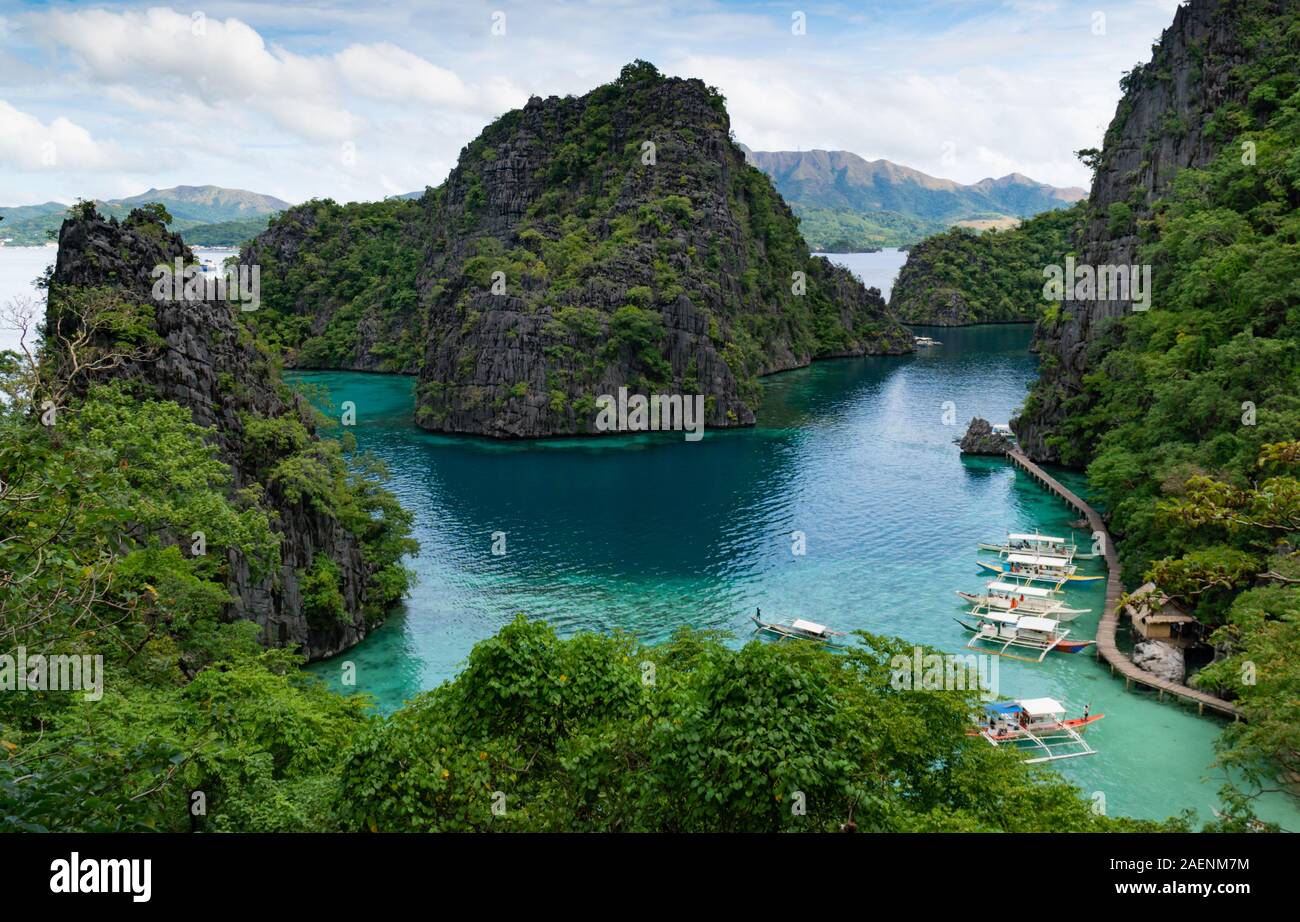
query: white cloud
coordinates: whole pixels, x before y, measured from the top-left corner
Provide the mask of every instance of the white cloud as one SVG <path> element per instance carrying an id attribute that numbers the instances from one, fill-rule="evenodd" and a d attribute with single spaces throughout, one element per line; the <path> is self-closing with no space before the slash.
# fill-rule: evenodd
<path id="1" fill-rule="evenodd" d="M 1092 0 L 1009 0 L 977 9 L 943 0 L 908 7 L 850 9 L 840 4 L 813 13 L 807 37 L 792 37 L 784 9 L 682 0 L 626 0 L 614 8 L 589 0 L 510 7 L 508 35 L 489 36 L 491 4 L 451 3 L 432 14 L 411 0 L 392 0 L 380 6 L 345 0 L 314 0 L 310 8 L 231 1 L 222 5 L 229 18 L 196 21 L 175 9 L 136 9 L 108 0 L 108 9 L 61 8 L 0 18 L 22 67 L 6 69 L 0 93 L 23 110 L 59 114 L 93 131 L 103 164 L 124 157 L 108 143 L 144 152 L 157 163 L 148 180 L 155 185 L 212 182 L 266 191 L 294 201 L 307 197 L 372 198 L 441 181 L 461 150 L 492 118 L 536 95 L 584 93 L 639 56 L 674 74 L 700 77 L 724 91 L 738 138 L 758 149 L 840 148 L 966 182 L 1015 171 L 1058 185 L 1086 183 L 1087 173 L 1070 151 L 1097 144 L 1115 108 L 1119 73 L 1148 56 L 1151 42 L 1171 19 L 1176 0 L 1147 0 L 1108 9 L 1107 35 L 1090 34 Z M 45 197 L 101 194 L 77 174 L 30 191 Z M 53 52 L 44 58 L 28 52 L 40 41 Z M 340 156 L 343 143 L 354 144 L 355 158 Z M 0 150 L 27 143 L 0 137 Z M 131 184 L 126 172 L 114 184 Z"/>
<path id="2" fill-rule="evenodd" d="M 340 140 L 358 132 L 362 121 L 337 104 L 333 68 L 328 59 L 305 57 L 266 44 L 258 32 L 238 19 L 192 18 L 169 9 L 153 8 L 144 13 L 89 10 L 68 13 L 57 11 L 34 18 L 39 34 L 76 54 L 96 82 L 137 88 L 164 100 L 188 103 L 198 100 L 208 107 L 207 117 L 220 117 L 252 111 L 267 115 L 280 128 L 311 140 Z"/>
<path id="3" fill-rule="evenodd" d="M 0 99 L 0 163 L 21 171 L 45 171 L 62 170 L 93 171 L 137 169 L 142 165 L 139 160 L 123 155 L 114 145 L 97 142 L 87 130 L 64 117 L 56 117 L 48 124 Z"/>
<path id="4" fill-rule="evenodd" d="M 341 73 L 357 92 L 379 100 L 405 102 L 422 102 L 430 105 L 466 108 L 475 105 L 477 94 L 454 73 L 392 44 L 385 42 L 371 45 L 352 45 L 337 55 L 336 59 Z"/>

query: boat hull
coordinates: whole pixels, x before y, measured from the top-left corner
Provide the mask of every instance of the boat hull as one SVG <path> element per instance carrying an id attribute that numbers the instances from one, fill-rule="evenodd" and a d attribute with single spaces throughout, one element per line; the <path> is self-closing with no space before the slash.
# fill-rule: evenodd
<path id="1" fill-rule="evenodd" d="M 967 731 L 968 736 L 982 736 L 998 743 L 1015 741 L 1028 738 L 1024 731 L 1020 730 L 1004 733 L 992 734 L 977 728 L 972 728 Z M 1104 718 L 1105 714 L 1096 714 L 1086 717 L 1074 718 L 1059 722 L 1060 726 L 1082 732 L 1090 725 Z"/>
<path id="2" fill-rule="evenodd" d="M 989 622 L 983 622 L 973 625 L 959 619 L 955 619 L 961 626 L 974 635 L 971 641 L 980 640 L 987 643 L 1040 651 L 1045 655 L 1046 652 L 1057 652 L 1075 654 L 1084 652 L 1096 644 L 1096 640 L 1074 640 L 1067 638 L 1058 641 L 1049 647 L 1048 643 L 1019 638 L 1010 633 L 1004 633 L 999 630 L 988 631 L 981 626 Z"/>
<path id="3" fill-rule="evenodd" d="M 1017 548 L 1013 548 L 1007 545 L 980 542 L 978 545 L 979 550 L 1003 554 L 1015 552 L 1020 553 L 1032 552 L 1032 549 Z M 1070 556 L 1075 560 L 1081 560 L 1098 559 L 1104 555 L 1094 553 L 1076 551 Z M 1044 552 L 1048 552 L 1051 550 L 1044 547 Z"/>
<path id="4" fill-rule="evenodd" d="M 983 561 L 977 561 L 977 565 L 983 569 L 1004 576 L 1053 583 L 1064 581 L 1077 582 L 1090 582 L 1103 580 L 1105 576 L 1097 575 L 1034 573 L 1013 571 L 1010 566 L 1004 562 L 994 563 Z"/>

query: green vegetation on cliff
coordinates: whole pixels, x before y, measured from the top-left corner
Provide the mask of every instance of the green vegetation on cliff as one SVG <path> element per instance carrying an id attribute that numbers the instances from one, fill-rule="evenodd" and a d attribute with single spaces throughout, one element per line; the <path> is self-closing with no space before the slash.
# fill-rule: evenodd
<path id="1" fill-rule="evenodd" d="M 305 619 L 307 639 L 328 648 L 342 632 L 365 633 L 407 590 L 410 516 L 382 486 L 382 467 L 355 452 L 351 439 L 320 439 L 312 430 L 322 426 L 280 381 L 275 363 L 232 319 L 236 308 L 219 302 L 153 301 L 137 287 L 153 265 L 186 249 L 166 230 L 161 206 L 142 206 L 119 225 L 85 202 L 64 226 L 38 355 L 0 354 L 0 648 L 0 814 L 7 829 L 188 829 L 193 790 L 201 793 L 208 829 L 319 829 L 320 795 L 338 750 L 360 723 L 361 704 L 331 696 L 298 670 L 302 657 L 289 650 L 264 651 L 259 643 L 285 643 L 284 631 Z M 310 570 L 297 576 L 307 606 L 302 613 L 285 586 L 293 576 L 293 553 L 316 548 Z M 43 675 L 79 678 L 78 689 L 31 687 Z M 52 657 L 75 657 L 76 668 L 56 665 Z M 15 688 L 19 671 L 29 689 Z"/>
<path id="2" fill-rule="evenodd" d="M 425 347 L 423 317 L 417 307 L 416 280 L 425 253 L 413 227 L 421 211 L 417 200 L 391 199 L 381 202 L 340 205 L 330 200 L 315 200 L 289 209 L 276 216 L 267 230 L 243 248 L 242 260 L 261 266 L 262 306 L 253 321 L 262 337 L 296 367 L 354 369 L 411 373 L 419 367 Z"/>
<path id="3" fill-rule="evenodd" d="M 911 340 L 880 301 L 843 270 L 811 257 L 793 215 L 764 174 L 747 164 L 731 136 L 724 99 L 700 81 L 666 77 L 645 61 L 625 66 L 617 79 L 580 97 L 537 99 L 497 120 L 467 147 L 445 184 L 426 198 L 434 233 L 428 270 L 429 349 L 421 375 L 416 422 L 430 429 L 519 437 L 594 431 L 590 401 L 623 385 L 639 392 L 704 392 L 708 426 L 749 425 L 760 397 L 758 376 L 829 356 L 907 351 Z"/>
<path id="4" fill-rule="evenodd" d="M 1043 299 L 1044 266 L 1062 265 L 1066 254 L 1071 252 L 1071 235 L 1081 216 L 1081 204 L 1069 208 L 1045 212 L 1007 230 L 987 230 L 979 234 L 959 227 L 928 238 L 912 248 L 891 293 L 890 307 L 903 322 L 919 324 L 958 325 L 995 322 L 1033 322 L 1056 307 Z"/>
<path id="5" fill-rule="evenodd" d="M 1300 685 L 1300 557 L 1300 307 L 1300 80 L 1300 17 L 1292 4 L 1285 14 L 1244 7 L 1237 30 L 1247 58 L 1231 75 L 1242 102 L 1228 102 L 1213 112 L 1207 131 L 1220 152 L 1201 168 L 1183 170 L 1136 227 L 1139 261 L 1154 266 L 1153 307 L 1104 322 L 1085 348 L 1081 391 L 1065 392 L 1054 373 L 1060 356 L 1044 355 L 1044 378 L 1026 402 L 1027 416 L 1049 398 L 1066 411 L 1047 441 L 1065 463 L 1087 466 L 1091 485 L 1109 511 L 1129 584 L 1148 576 L 1192 606 L 1230 656 L 1198 674 L 1198 683 L 1238 698 L 1250 720 L 1225 733 L 1226 759 L 1246 770 L 1265 788 L 1297 777 L 1300 728 L 1296 707 Z M 1153 65 L 1129 80 L 1130 87 L 1174 78 Z M 1068 318 L 1058 317 L 1044 324 L 1048 333 Z"/>
<path id="6" fill-rule="evenodd" d="M 870 252 L 887 247 L 899 247 L 913 245 L 927 236 L 941 232 L 945 228 L 944 224 L 917 217 L 884 211 L 863 213 L 814 207 L 794 202 L 791 206 L 799 219 L 800 231 L 813 251 L 833 253 Z"/>

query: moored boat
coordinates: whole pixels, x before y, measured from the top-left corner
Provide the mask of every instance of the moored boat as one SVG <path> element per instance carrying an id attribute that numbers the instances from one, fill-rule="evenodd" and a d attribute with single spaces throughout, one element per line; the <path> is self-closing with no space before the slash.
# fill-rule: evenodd
<path id="1" fill-rule="evenodd" d="M 1033 698 L 993 703 L 986 706 L 983 718 L 971 733 L 980 735 L 995 746 L 1010 745 L 1026 752 L 1025 763 L 1037 763 L 1093 754 L 1097 752 L 1083 738 L 1082 734 L 1090 724 L 1103 719 L 1103 714 L 1092 715 L 1086 706 L 1081 717 L 1067 719 L 1065 706 L 1053 698 Z"/>
<path id="2" fill-rule="evenodd" d="M 794 619 L 783 622 L 768 622 L 761 620 L 761 609 L 756 609 L 756 614 L 750 618 L 755 622 L 757 631 L 781 637 L 831 644 L 843 643 L 842 638 L 847 637 L 845 632 L 831 630 L 824 625 L 802 619 Z"/>
<path id="3" fill-rule="evenodd" d="M 1044 535 L 1036 533 L 1009 533 L 1004 543 L 981 542 L 978 546 L 981 550 L 997 552 L 1004 557 L 1013 553 L 1064 557 L 1071 562 L 1075 559 L 1093 559 L 1099 555 L 1091 553 L 1081 553 L 1074 542 L 1063 537 Z"/>
<path id="4" fill-rule="evenodd" d="M 1062 599 L 1056 598 L 1054 590 L 1028 585 L 993 581 L 988 583 L 984 593 L 971 593 L 958 590 L 957 595 L 971 604 L 973 614 L 992 610 L 1046 615 L 1060 621 L 1067 622 L 1092 610 L 1067 607 Z"/>
<path id="5" fill-rule="evenodd" d="M 1028 582 L 1037 582 L 1058 585 L 1068 582 L 1090 582 L 1105 579 L 1100 575 L 1086 575 L 1078 573 L 1078 567 L 1063 557 L 1038 554 L 1010 553 L 1003 559 L 993 562 L 980 560 L 976 563 L 981 569 L 997 574 L 1000 578 Z"/>
<path id="6" fill-rule="evenodd" d="M 956 619 L 961 626 L 974 635 L 966 645 L 969 649 L 976 643 L 985 643 L 1000 647 L 994 653 L 1033 662 L 1041 662 L 1049 652 L 1076 653 L 1084 652 L 1095 644 L 1095 640 L 1075 640 L 1069 638 L 1070 629 L 1061 629 L 1059 621 L 1053 618 L 1035 615 L 1021 615 L 1014 612 L 985 611 L 973 614 L 976 623 Z M 1037 657 L 1017 657 L 1006 651 L 1012 647 L 1040 651 Z"/>

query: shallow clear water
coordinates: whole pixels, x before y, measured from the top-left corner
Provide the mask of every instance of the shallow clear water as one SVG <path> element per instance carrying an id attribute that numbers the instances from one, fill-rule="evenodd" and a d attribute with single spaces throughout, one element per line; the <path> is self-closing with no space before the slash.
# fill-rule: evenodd
<path id="1" fill-rule="evenodd" d="M 710 432 L 697 444 L 670 435 L 512 443 L 435 436 L 411 426 L 412 379 L 344 373 L 303 373 L 301 379 L 328 386 L 332 400 L 356 402 L 358 441 L 387 460 L 398 496 L 414 513 L 422 552 L 412 563 L 421 580 L 402 612 L 344 656 L 311 667 L 337 689 L 342 661 L 357 665 L 357 691 L 371 693 L 384 711 L 455 675 L 471 647 L 520 612 L 550 620 L 562 633 L 623 628 L 653 642 L 681 625 L 731 630 L 739 643 L 752 637 L 749 617 L 760 605 L 767 616 L 802 616 L 840 629 L 884 632 L 960 654 L 967 637 L 953 620 L 963 609 L 953 590 L 981 587 L 974 545 L 1022 529 L 1069 535 L 1074 513 L 1000 459 L 962 459 L 952 442 L 973 414 L 1004 422 L 1023 398 L 1034 371 L 1027 326 L 944 329 L 942 347 L 908 357 L 832 361 L 767 379 L 758 425 L 748 431 Z M 1192 806 L 1207 820 L 1222 778 L 1209 768 L 1220 722 L 1145 694 L 1130 693 L 1089 655 L 1054 655 L 1037 666 L 995 657 L 999 692 L 1016 697 L 1049 695 L 1108 717 L 1088 732 L 1098 756 L 1056 763 L 1083 791 L 1104 794 L 1109 813 L 1161 818 Z M 1070 602 L 1095 611 L 1073 623 L 1074 636 L 1093 637 L 1103 600 L 1104 582 L 1070 589 Z M 1260 814 L 1300 829 L 1295 806 L 1279 797 L 1260 804 Z M 492 555 L 493 532 L 506 532 L 506 555 Z M 806 555 L 791 553 L 794 531 L 806 534 Z M 955 425 L 944 424 L 946 401 L 953 402 Z"/>

